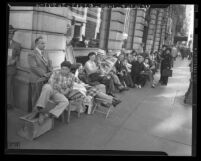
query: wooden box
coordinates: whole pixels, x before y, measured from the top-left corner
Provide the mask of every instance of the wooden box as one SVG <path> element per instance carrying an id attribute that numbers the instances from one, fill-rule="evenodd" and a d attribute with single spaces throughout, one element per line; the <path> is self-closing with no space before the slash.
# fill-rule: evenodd
<path id="1" fill-rule="evenodd" d="M 54 127 L 54 119 L 52 118 L 46 118 L 42 124 L 39 124 L 38 122 L 38 118 L 34 119 L 29 119 L 30 116 L 34 115 L 34 112 L 31 113 L 22 117 L 19 118 L 23 121 L 23 126 L 20 130 L 19 132 L 18 130 L 18 135 L 20 135 L 20 136 L 25 138 L 29 140 L 32 140 L 53 129 Z"/>

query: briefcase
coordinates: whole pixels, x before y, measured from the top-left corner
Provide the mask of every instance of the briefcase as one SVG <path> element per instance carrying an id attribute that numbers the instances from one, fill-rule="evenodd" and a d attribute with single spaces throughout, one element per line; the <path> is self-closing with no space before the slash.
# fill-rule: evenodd
<path id="1" fill-rule="evenodd" d="M 164 69 L 162 72 L 162 76 L 167 77 L 172 77 L 172 70 L 170 69 Z"/>

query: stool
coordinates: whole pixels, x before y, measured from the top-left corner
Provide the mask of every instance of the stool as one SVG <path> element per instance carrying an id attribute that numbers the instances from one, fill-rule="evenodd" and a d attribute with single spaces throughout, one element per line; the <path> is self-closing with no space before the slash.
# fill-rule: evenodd
<path id="1" fill-rule="evenodd" d="M 74 106 L 70 100 L 68 107 L 68 116 L 67 123 L 71 122 L 70 121 L 70 116 L 72 111 L 71 108 L 72 107 Z M 80 108 L 77 113 L 77 118 L 80 118 Z M 61 117 L 64 119 L 65 119 L 66 115 L 66 111 L 64 111 L 63 115 L 65 115 Z"/>

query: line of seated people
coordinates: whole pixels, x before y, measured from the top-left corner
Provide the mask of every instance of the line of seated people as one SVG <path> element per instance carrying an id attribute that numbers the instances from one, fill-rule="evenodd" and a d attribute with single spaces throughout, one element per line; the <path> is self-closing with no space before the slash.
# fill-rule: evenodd
<path id="1" fill-rule="evenodd" d="M 100 69 L 98 65 L 98 61 L 96 59 L 96 53 L 92 52 L 88 54 L 89 60 L 85 64 L 83 69 L 81 64 L 76 64 L 72 65 L 69 61 L 65 61 L 61 63 L 61 69 L 53 71 L 47 83 L 43 87 L 39 98 L 36 104 L 35 109 L 37 111 L 35 116 L 32 117 L 39 117 L 39 123 L 42 123 L 46 117 L 54 117 L 58 118 L 64 111 L 69 109 L 69 101 L 74 101 L 79 104 L 74 110 L 78 110 L 82 112 L 86 112 L 86 108 L 83 103 L 90 100 L 90 101 L 95 97 L 103 99 L 107 102 L 115 107 L 122 101 L 116 97 L 114 93 L 116 87 L 119 91 L 128 90 L 128 87 L 134 88 L 135 87 L 139 88 L 145 84 L 146 80 L 150 80 L 148 81 L 151 82 L 151 86 L 154 87 L 153 71 L 155 70 L 154 65 L 148 57 L 144 60 L 142 54 L 135 55 L 131 53 L 130 59 L 122 53 L 118 56 L 118 60 L 112 70 L 109 74 L 103 74 Z M 49 111 L 46 111 L 46 107 L 47 103 L 50 98 L 58 105 Z M 106 88 L 106 92 L 102 91 L 94 85 L 98 84 L 104 84 Z"/>
<path id="2" fill-rule="evenodd" d="M 106 102 L 111 105 L 111 104 L 115 107 L 122 101 L 117 98 L 107 94 L 101 90 L 94 84 L 91 83 L 89 84 L 83 82 L 77 77 L 72 73 L 72 64 L 67 61 L 62 62 L 60 70 L 53 70 L 51 61 L 48 55 L 45 50 L 45 42 L 42 36 L 36 38 L 35 43 L 35 47 L 33 51 L 29 53 L 28 57 L 28 61 L 30 68 L 30 78 L 36 85 L 40 79 L 45 78 L 44 84 L 38 97 L 35 91 L 40 91 L 40 87 L 37 85 L 33 87 L 32 99 L 33 97 L 37 100 L 33 108 L 33 114 L 30 119 L 38 118 L 39 123 L 43 123 L 44 119 L 48 117 L 55 117 L 57 118 L 66 110 L 77 111 L 80 113 L 86 111 L 84 103 L 90 103 L 94 97 L 100 98 Z M 51 100 L 57 105 L 51 109 L 47 108 L 48 103 Z M 72 104 L 77 104 L 73 107 Z"/>
<path id="3" fill-rule="evenodd" d="M 73 106 L 74 107 L 70 110 L 82 112 L 81 113 L 86 111 L 86 107 L 84 106 L 84 102 L 89 101 L 94 97 L 97 97 L 102 99 L 106 101 L 103 102 L 108 102 L 108 104 L 112 104 L 115 107 L 122 101 L 117 98 L 109 95 L 108 95 L 96 87 L 85 83 L 80 80 L 78 76 L 75 75 L 71 63 L 67 61 L 65 61 L 61 63 L 61 69 L 60 69 L 53 71 L 48 81 L 43 87 L 34 109 L 35 113 L 36 114 L 31 116 L 34 118 L 38 117 L 39 119 L 39 123 L 42 124 L 46 117 L 53 117 L 57 118 L 66 110 L 67 110 L 72 107 L 72 106 L 67 106 L 69 105 L 69 101 L 73 101 L 76 102 L 77 106 Z M 52 109 L 48 111 L 47 110 L 46 105 L 50 99 L 54 101 L 57 105 Z M 78 69 L 76 69 L 76 74 L 78 71 Z"/>
<path id="4" fill-rule="evenodd" d="M 96 59 L 96 53 L 92 52 L 88 54 L 89 60 L 85 63 L 84 67 L 85 71 L 85 75 L 89 75 L 88 76 L 89 81 L 94 82 L 98 82 L 106 85 L 106 93 L 115 97 L 114 93 L 116 87 L 120 92 L 129 89 L 129 87 L 132 88 L 137 87 L 135 88 L 140 88 L 145 85 L 146 81 L 148 81 L 151 85 L 151 87 L 155 88 L 154 75 L 155 73 L 157 68 L 156 67 L 157 64 L 156 57 L 152 56 L 153 57 L 142 54 L 137 54 L 135 50 L 131 52 L 132 53 L 126 54 L 122 52 L 119 56 L 115 55 L 113 56 L 117 57 L 117 60 L 112 70 L 108 74 L 104 74 L 101 70 L 98 59 Z M 157 54 L 156 52 L 155 55 Z"/>
<path id="5" fill-rule="evenodd" d="M 134 49 L 131 53 L 127 54 L 125 60 L 123 61 L 127 62 L 125 64 L 129 70 L 128 72 L 130 73 L 133 83 L 136 88 L 140 88 L 144 86 L 146 82 L 150 82 L 149 83 L 152 88 L 155 88 L 156 83 L 154 80 L 154 75 L 157 71 L 159 62 L 157 59 L 157 52 L 153 53 L 150 54 L 150 56 L 144 53 L 142 53 L 138 54 Z"/>

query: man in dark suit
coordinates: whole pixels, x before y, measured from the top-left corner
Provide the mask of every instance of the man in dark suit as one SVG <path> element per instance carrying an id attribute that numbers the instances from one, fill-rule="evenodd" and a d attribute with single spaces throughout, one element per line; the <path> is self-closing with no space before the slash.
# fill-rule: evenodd
<path id="1" fill-rule="evenodd" d="M 117 73 L 117 75 L 119 78 L 119 79 L 124 86 L 125 84 L 125 87 L 128 91 L 128 86 L 131 87 L 133 87 L 133 84 L 132 79 L 129 72 L 127 71 L 126 67 L 123 63 L 123 62 L 125 58 L 126 57 L 122 54 L 124 53 L 120 54 L 117 61 L 115 65 Z"/>
<path id="2" fill-rule="evenodd" d="M 144 63 L 143 65 L 144 59 L 144 57 L 140 54 L 139 53 L 137 60 L 138 61 L 136 61 L 132 64 L 131 73 L 132 78 L 133 82 L 134 83 L 136 88 L 140 88 L 145 84 L 145 80 L 146 82 L 144 75 L 143 77 L 143 72 L 144 74 L 146 69 Z"/>
<path id="3" fill-rule="evenodd" d="M 44 37 L 37 37 L 35 41 L 35 50 L 34 48 L 33 52 L 29 53 L 28 57 L 28 61 L 30 68 L 31 73 L 30 77 L 31 81 L 36 81 L 42 77 L 49 78 L 53 69 L 52 67 L 52 63 L 50 59 L 49 58 L 48 54 L 45 50 L 45 42 L 43 38 Z"/>
<path id="4" fill-rule="evenodd" d="M 14 106 L 14 95 L 13 97 L 14 89 L 14 78 L 16 74 L 16 68 L 19 64 L 20 53 L 21 49 L 21 45 L 17 42 L 13 40 L 13 37 L 16 30 L 14 29 L 12 25 L 9 25 L 9 28 L 8 49 L 7 72 L 7 104 L 8 108 L 13 108 Z"/>

